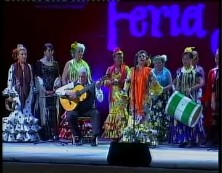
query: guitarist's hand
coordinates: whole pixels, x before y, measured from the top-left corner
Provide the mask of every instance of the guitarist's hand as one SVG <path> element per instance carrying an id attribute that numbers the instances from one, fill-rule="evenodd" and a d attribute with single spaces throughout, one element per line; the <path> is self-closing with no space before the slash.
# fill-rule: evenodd
<path id="1" fill-rule="evenodd" d="M 71 90 L 67 90 L 66 93 L 67 96 L 69 96 L 69 98 L 73 99 L 77 99 L 77 93 Z"/>

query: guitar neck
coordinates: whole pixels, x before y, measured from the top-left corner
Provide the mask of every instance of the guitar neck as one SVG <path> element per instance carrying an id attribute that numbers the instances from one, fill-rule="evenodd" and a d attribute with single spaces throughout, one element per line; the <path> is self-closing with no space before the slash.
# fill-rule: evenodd
<path id="1" fill-rule="evenodd" d="M 83 89 L 80 91 L 79 90 L 79 95 L 81 95 L 86 92 L 92 87 L 95 86 L 96 82 L 92 82 L 92 83 L 88 85 Z M 100 82 L 107 78 L 108 75 L 105 75 L 104 77 L 97 81 L 101 81 Z"/>

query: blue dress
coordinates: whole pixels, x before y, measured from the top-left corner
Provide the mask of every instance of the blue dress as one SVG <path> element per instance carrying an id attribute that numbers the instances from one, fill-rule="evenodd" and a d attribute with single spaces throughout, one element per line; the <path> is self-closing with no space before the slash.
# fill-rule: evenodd
<path id="1" fill-rule="evenodd" d="M 189 143 L 196 144 L 200 143 L 200 139 L 202 138 L 204 131 L 202 124 L 202 119 L 200 118 L 199 122 L 193 127 L 191 127 L 187 126 L 176 120 L 173 120 L 172 128 L 171 131 L 172 137 L 171 142 L 175 144 L 184 144 Z M 189 95 L 184 91 L 188 88 L 190 88 L 196 85 L 196 80 L 198 77 L 202 77 L 202 76 L 198 71 L 197 69 L 191 68 L 187 70 L 183 67 L 177 70 L 175 79 L 176 79 L 175 89 L 181 93 L 188 97 L 195 102 L 198 103 L 199 91 L 199 89 L 192 91 L 190 95 Z"/>

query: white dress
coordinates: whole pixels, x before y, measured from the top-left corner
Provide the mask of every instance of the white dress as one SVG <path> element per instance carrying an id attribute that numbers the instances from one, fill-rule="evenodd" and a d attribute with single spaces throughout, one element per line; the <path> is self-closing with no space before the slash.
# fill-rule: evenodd
<path id="1" fill-rule="evenodd" d="M 33 116 L 31 107 L 33 98 L 33 92 L 34 88 L 32 72 L 31 74 L 31 78 L 29 95 L 28 96 L 22 109 L 21 101 L 18 93 L 16 90 L 16 87 L 20 86 L 18 78 L 17 80 L 14 74 L 15 74 L 15 64 L 11 64 L 8 74 L 8 78 L 7 87 L 3 92 L 3 94 L 9 96 L 13 94 L 14 93 L 13 101 L 15 102 L 15 107 L 14 111 L 11 112 L 8 117 L 3 117 L 2 121 L 3 125 L 3 141 L 6 142 L 31 142 L 38 141 L 39 139 L 38 130 L 41 128 L 38 124 L 38 119 Z M 28 63 L 29 70 L 32 71 L 31 67 Z"/>

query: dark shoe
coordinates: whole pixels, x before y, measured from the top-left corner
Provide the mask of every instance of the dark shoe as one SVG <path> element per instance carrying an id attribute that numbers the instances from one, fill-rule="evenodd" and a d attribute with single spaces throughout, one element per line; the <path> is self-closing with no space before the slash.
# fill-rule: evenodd
<path id="1" fill-rule="evenodd" d="M 72 141 L 73 145 L 79 146 L 83 144 L 82 141 L 82 139 L 78 137 L 74 137 L 74 141 L 73 142 Z"/>
<path id="2" fill-rule="evenodd" d="M 191 143 L 192 148 L 193 147 L 196 148 L 200 147 L 200 144 L 195 142 Z"/>
<path id="3" fill-rule="evenodd" d="M 198 146 L 201 148 L 207 148 L 206 143 L 203 143 Z"/>
<path id="4" fill-rule="evenodd" d="M 184 148 L 189 144 L 186 142 L 179 144 L 179 148 Z"/>
<path id="5" fill-rule="evenodd" d="M 55 135 L 54 137 L 53 135 L 53 140 L 55 141 L 59 141 L 59 136 Z"/>
<path id="6" fill-rule="evenodd" d="M 98 138 L 96 137 L 92 137 L 91 140 L 91 146 L 97 146 L 98 144 Z"/>
<path id="7" fill-rule="evenodd" d="M 209 148 L 213 147 L 214 146 L 213 142 L 209 141 L 206 143 L 206 147 Z"/>

